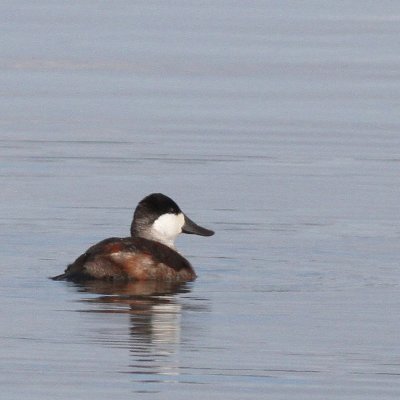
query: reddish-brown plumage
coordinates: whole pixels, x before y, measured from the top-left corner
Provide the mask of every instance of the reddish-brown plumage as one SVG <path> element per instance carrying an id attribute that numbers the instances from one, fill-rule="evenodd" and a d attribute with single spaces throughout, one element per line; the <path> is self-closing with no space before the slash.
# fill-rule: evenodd
<path id="1" fill-rule="evenodd" d="M 112 238 L 104 240 L 93 246 L 69 265 L 64 274 L 53 279 L 65 279 L 75 281 L 81 281 L 93 279 L 114 280 L 159 280 L 180 282 L 194 280 L 196 275 L 192 267 L 188 261 L 178 253 L 170 248 L 160 243 L 142 238 Z"/>
<path id="2" fill-rule="evenodd" d="M 106 244 L 104 249 L 104 253 L 111 253 L 109 254 L 120 252 L 123 248 L 122 243 L 118 241 L 119 242 L 115 241 L 116 242 L 113 242 Z"/>

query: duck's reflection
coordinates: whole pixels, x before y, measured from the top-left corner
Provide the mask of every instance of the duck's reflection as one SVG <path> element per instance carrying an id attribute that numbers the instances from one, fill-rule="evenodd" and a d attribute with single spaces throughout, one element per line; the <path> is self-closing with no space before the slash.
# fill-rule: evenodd
<path id="1" fill-rule="evenodd" d="M 85 292 L 114 297 L 119 300 L 128 299 L 145 298 L 147 297 L 173 295 L 179 293 L 186 293 L 190 292 L 190 283 L 162 282 L 164 281 L 146 281 L 114 282 L 93 280 L 82 283 L 76 285 L 80 288 L 82 292 Z"/>
<path id="2" fill-rule="evenodd" d="M 86 312 L 121 314 L 129 315 L 129 330 L 123 335 L 125 339 L 119 346 L 128 347 L 132 357 L 129 372 L 140 375 L 143 380 L 154 380 L 154 375 L 164 375 L 175 376 L 179 374 L 179 349 L 181 345 L 183 333 L 182 316 L 184 310 L 197 310 L 206 311 L 208 307 L 206 299 L 194 299 L 189 296 L 191 289 L 191 283 L 178 284 L 178 283 L 151 281 L 145 282 L 114 283 L 93 281 L 83 284 L 79 284 L 79 291 L 86 293 L 95 294 L 95 297 L 86 297 L 81 301 L 94 305 Z M 106 344 L 116 344 L 115 329 L 108 330 L 106 337 L 104 328 L 101 333 L 102 338 L 95 338 Z M 118 328 L 126 325 L 126 321 L 118 318 Z M 119 329 L 119 338 L 121 334 Z"/>

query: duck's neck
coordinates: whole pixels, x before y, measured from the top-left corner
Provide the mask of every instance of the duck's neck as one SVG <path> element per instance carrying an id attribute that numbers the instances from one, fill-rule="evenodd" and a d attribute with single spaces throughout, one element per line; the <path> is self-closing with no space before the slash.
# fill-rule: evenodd
<path id="1" fill-rule="evenodd" d="M 176 251 L 175 242 L 175 237 L 171 238 L 167 237 L 155 229 L 149 228 L 144 229 L 139 226 L 132 224 L 131 229 L 131 236 L 134 237 L 140 237 L 149 240 L 155 241 L 163 244 Z"/>
<path id="2" fill-rule="evenodd" d="M 151 231 L 147 231 L 149 232 L 143 232 L 139 235 L 138 236 L 143 238 L 161 243 L 165 245 L 174 250 L 176 250 L 175 244 L 173 239 L 166 238 L 165 236 L 161 235 L 157 232 Z"/>

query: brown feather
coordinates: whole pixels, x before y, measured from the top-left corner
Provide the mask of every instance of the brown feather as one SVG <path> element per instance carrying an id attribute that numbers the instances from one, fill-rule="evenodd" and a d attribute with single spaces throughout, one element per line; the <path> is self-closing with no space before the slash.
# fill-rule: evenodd
<path id="1" fill-rule="evenodd" d="M 81 281 L 93 279 L 118 280 L 162 280 L 182 282 L 195 279 L 196 275 L 192 267 L 188 261 L 178 253 L 172 249 L 158 242 L 153 241 L 138 237 L 135 238 L 130 237 L 126 238 L 110 238 L 102 241 L 89 248 L 86 252 L 76 259 L 75 262 L 69 265 L 64 274 L 53 278 L 57 280 L 65 279 L 75 281 Z"/>

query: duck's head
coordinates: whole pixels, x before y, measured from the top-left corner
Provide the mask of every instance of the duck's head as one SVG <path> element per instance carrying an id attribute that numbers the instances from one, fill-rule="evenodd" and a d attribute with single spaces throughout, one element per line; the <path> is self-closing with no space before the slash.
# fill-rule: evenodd
<path id="1" fill-rule="evenodd" d="M 131 226 L 131 235 L 157 241 L 162 243 L 174 249 L 174 241 L 180 233 L 195 234 L 203 236 L 211 236 L 215 233 L 213 231 L 202 227 L 195 223 L 183 213 L 179 207 L 172 199 L 165 195 L 160 193 L 153 193 L 141 200 L 135 210 L 133 220 Z"/>

